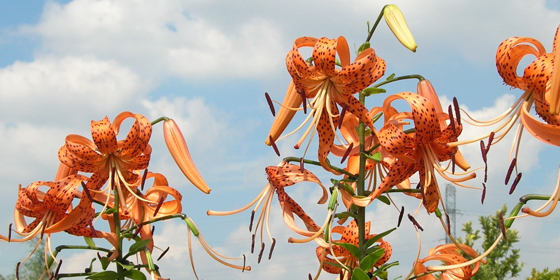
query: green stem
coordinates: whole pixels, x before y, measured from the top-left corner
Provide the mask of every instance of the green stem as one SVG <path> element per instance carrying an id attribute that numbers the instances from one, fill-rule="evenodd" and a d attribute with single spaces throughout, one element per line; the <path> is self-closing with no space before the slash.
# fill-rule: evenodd
<path id="1" fill-rule="evenodd" d="M 118 255 L 117 261 L 123 257 L 122 252 L 123 238 L 120 226 L 120 218 L 119 193 L 114 181 L 115 179 L 115 171 L 113 171 L 111 178 L 111 187 L 113 188 L 114 200 L 115 213 L 113 213 L 114 223 L 114 231 L 116 235 L 117 241 L 117 248 L 116 248 Z M 119 279 L 117 280 L 124 280 L 124 271 L 123 267 L 117 264 L 116 266 Z"/>
<path id="2" fill-rule="evenodd" d="M 355 177 L 356 175 L 349 172 L 345 170 L 332 165 L 331 166 L 329 162 L 329 166 L 334 170 L 344 174 L 351 177 Z M 295 157 L 287 157 L 283 158 L 284 163 L 285 162 L 300 162 L 301 160 L 301 158 Z M 321 166 L 321 164 L 317 161 L 310 160 L 306 159 L 304 159 L 303 162 L 307 164 L 313 164 L 311 165 Z"/>
<path id="3" fill-rule="evenodd" d="M 407 75 L 396 77 L 390 78 L 373 85 L 372 87 L 377 88 L 384 85 L 394 82 L 403 80 L 412 79 L 417 79 L 420 81 L 424 80 L 426 79 L 422 76 L 417 74 L 410 74 L 412 75 Z"/>
<path id="4" fill-rule="evenodd" d="M 151 124 L 152 126 L 160 122 L 169 120 L 169 118 L 164 116 L 165 117 L 161 117 L 151 122 Z"/>
<path id="5" fill-rule="evenodd" d="M 365 124 L 360 120 L 359 125 L 358 133 L 360 144 L 359 173 L 358 178 L 356 184 L 356 191 L 358 196 L 364 196 L 365 188 L 366 161 L 365 138 Z M 365 214 L 366 210 L 365 207 L 357 207 L 357 215 L 358 219 L 356 219 L 357 224 L 359 231 L 359 247 L 363 256 L 365 256 L 366 247 L 365 244 L 366 243 L 365 236 Z M 363 104 L 365 104 L 365 95 L 360 91 L 359 97 L 359 101 Z"/>
<path id="6" fill-rule="evenodd" d="M 381 9 L 380 13 L 377 18 L 373 26 L 369 31 L 368 35 L 366 39 L 366 42 L 370 42 L 371 38 L 372 38 L 373 34 L 377 27 L 383 16 L 383 12 L 385 8 L 387 5 L 382 8 L 384 9 Z M 369 26 L 369 23 L 368 24 Z"/>
<path id="7" fill-rule="evenodd" d="M 529 194 L 528 194 L 521 197 L 515 207 L 513 208 L 508 217 L 509 218 L 517 216 L 522 208 L 528 201 L 533 200 L 546 200 L 551 199 L 549 195 Z M 509 219 L 504 222 L 504 224 L 506 228 L 510 228 L 512 225 L 515 219 Z"/>

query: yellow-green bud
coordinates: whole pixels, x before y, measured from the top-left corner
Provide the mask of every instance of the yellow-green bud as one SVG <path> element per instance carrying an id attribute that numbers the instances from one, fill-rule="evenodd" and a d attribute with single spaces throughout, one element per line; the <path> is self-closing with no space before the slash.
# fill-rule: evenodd
<path id="1" fill-rule="evenodd" d="M 389 4 L 384 7 L 383 10 L 384 17 L 388 26 L 399 41 L 407 48 L 414 52 L 416 51 L 417 45 L 414 38 L 411 33 L 408 27 L 405 19 L 402 13 L 398 7 L 393 4 Z"/>

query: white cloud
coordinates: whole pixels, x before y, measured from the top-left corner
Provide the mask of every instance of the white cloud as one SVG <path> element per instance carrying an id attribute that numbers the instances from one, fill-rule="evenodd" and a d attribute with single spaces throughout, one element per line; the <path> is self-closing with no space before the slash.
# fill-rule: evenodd
<path id="1" fill-rule="evenodd" d="M 241 22 L 234 22 L 236 28 L 227 33 L 212 22 L 200 17 L 184 3 L 180 1 L 139 1 L 125 2 L 108 0 L 100 1 L 77 0 L 64 5 L 52 2 L 47 3 L 41 20 L 37 26 L 29 26 L 22 29 L 24 33 L 38 34 L 42 38 L 43 44 L 42 53 L 51 53 L 80 55 L 84 54 L 93 55 L 102 59 L 114 59 L 142 74 L 142 76 L 151 79 L 172 76 L 178 76 L 191 81 L 203 78 L 207 79 L 218 78 L 260 77 L 277 71 L 282 60 L 273 59 L 279 50 L 280 37 L 278 27 L 264 18 L 250 18 Z"/>
<path id="2" fill-rule="evenodd" d="M 75 56 L 57 57 L 47 56 L 36 59 L 32 62 L 17 62 L 0 70 L 0 115 L 5 122 L 27 121 L 40 122 L 55 122 L 69 124 L 74 124 L 88 120 L 93 115 L 102 117 L 126 106 L 141 96 L 146 94 L 149 89 L 149 85 L 144 83 L 133 73 L 129 70 L 112 61 L 104 61 L 88 56 Z"/>

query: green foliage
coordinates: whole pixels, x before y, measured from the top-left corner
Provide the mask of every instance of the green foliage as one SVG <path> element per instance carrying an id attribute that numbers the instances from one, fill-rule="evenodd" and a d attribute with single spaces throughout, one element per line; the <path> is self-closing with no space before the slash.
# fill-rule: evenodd
<path id="1" fill-rule="evenodd" d="M 553 271 L 549 271 L 549 270 L 550 269 L 546 268 L 542 271 L 538 271 L 534 268 L 533 267 L 531 274 L 531 276 L 526 280 L 560 280 L 560 269 L 557 269 Z"/>
<path id="2" fill-rule="evenodd" d="M 523 266 L 519 261 L 520 255 L 520 249 L 514 249 L 513 245 L 519 241 L 518 230 L 506 229 L 506 236 L 486 258 L 487 264 L 481 266 L 478 272 L 470 279 L 499 280 L 518 276 Z M 487 250 L 491 246 L 501 233 L 500 220 L 500 213 L 506 213 L 507 207 L 504 205 L 501 210 L 497 211 L 495 216 L 480 216 L 479 219 L 482 231 L 473 229 L 472 222 L 465 223 L 462 230 L 465 234 L 465 238 L 456 238 L 459 242 L 467 245 L 475 249 L 475 243 L 482 238 L 480 246 L 482 250 L 476 250 L 480 254 Z"/>
<path id="3" fill-rule="evenodd" d="M 45 249 L 45 245 L 44 241 L 41 241 L 35 252 L 33 254 L 26 262 L 20 265 L 19 270 L 19 279 L 42 279 L 41 276 L 44 279 L 48 279 L 45 269 L 46 266 L 44 256 Z M 0 280 L 8 280 L 15 279 L 15 273 L 7 276 L 0 275 Z M 36 238 L 29 242 L 30 247 L 30 253 L 39 240 L 40 239 Z"/>

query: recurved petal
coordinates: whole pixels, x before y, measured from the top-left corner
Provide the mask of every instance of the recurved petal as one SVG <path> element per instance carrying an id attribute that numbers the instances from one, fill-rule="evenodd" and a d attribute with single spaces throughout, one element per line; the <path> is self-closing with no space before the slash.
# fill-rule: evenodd
<path id="1" fill-rule="evenodd" d="M 410 92 L 402 92 L 387 97 L 384 102 L 384 107 L 388 106 L 393 101 L 397 99 L 403 99 L 407 101 L 411 107 L 412 111 L 412 115 L 415 127 L 415 140 L 417 144 L 422 144 L 430 142 L 441 135 L 440 125 L 436 109 L 433 103 L 424 97 Z"/>
<path id="2" fill-rule="evenodd" d="M 269 166 L 265 168 L 268 180 L 275 188 L 282 188 L 294 185 L 294 184 L 305 181 L 317 183 L 322 189 L 323 193 L 321 199 L 317 202 L 320 204 L 325 203 L 328 198 L 328 194 L 326 189 L 318 178 L 314 174 L 304 168 L 303 173 L 300 167 L 301 166 L 287 163 L 284 163 L 278 166 Z"/>
<path id="3" fill-rule="evenodd" d="M 526 55 L 532 55 L 538 57 L 546 53 L 545 49 L 540 42 L 535 39 L 526 37 L 512 37 L 503 41 L 497 49 L 496 58 L 496 64 L 498 72 L 503 79 L 505 83 L 513 87 L 519 88 L 524 90 L 527 89 L 525 83 L 521 77 L 517 75 L 517 67 L 522 58 Z"/>
<path id="4" fill-rule="evenodd" d="M 540 121 L 534 118 L 529 112 L 531 104 L 527 102 L 522 103 L 522 108 L 520 118 L 522 123 L 527 131 L 531 134 L 536 138 L 546 143 L 557 146 L 560 146 L 560 126 L 547 124 Z"/>
<path id="5" fill-rule="evenodd" d="M 97 121 L 91 121 L 91 132 L 93 141 L 101 154 L 109 154 L 115 152 L 118 148 L 116 136 L 116 133 L 109 120 L 107 116 L 103 120 Z"/>
<path id="6" fill-rule="evenodd" d="M 120 141 L 119 145 L 121 150 L 119 155 L 125 158 L 132 158 L 142 154 L 147 147 L 151 136 L 152 130 L 152 126 L 150 122 L 147 118 L 142 115 L 138 114 L 134 114 L 133 116 L 135 120 L 125 140 Z M 120 128 L 120 121 L 119 126 Z"/>
<path id="7" fill-rule="evenodd" d="M 560 112 L 560 64 L 552 64 L 552 72 L 551 91 L 547 92 L 545 96 L 546 100 L 550 106 L 550 114 L 554 115 L 558 115 Z M 560 29 L 560 25 L 556 31 L 553 44 L 554 61 L 560 61 L 560 35 L 559 37 Z"/>
<path id="8" fill-rule="evenodd" d="M 313 49 L 313 53 L 312 54 L 315 65 L 315 69 L 328 76 L 331 77 L 336 75 L 336 61 L 337 47 L 338 39 L 331 39 L 323 37 L 318 40 Z M 341 39 L 341 43 L 346 43 L 345 39 Z"/>
<path id="9" fill-rule="evenodd" d="M 164 122 L 164 138 L 167 146 L 173 158 L 178 166 L 189 181 L 204 193 L 208 194 L 211 190 L 206 183 L 198 171 L 192 159 L 184 138 L 177 124 L 171 119 L 169 119 Z"/>

